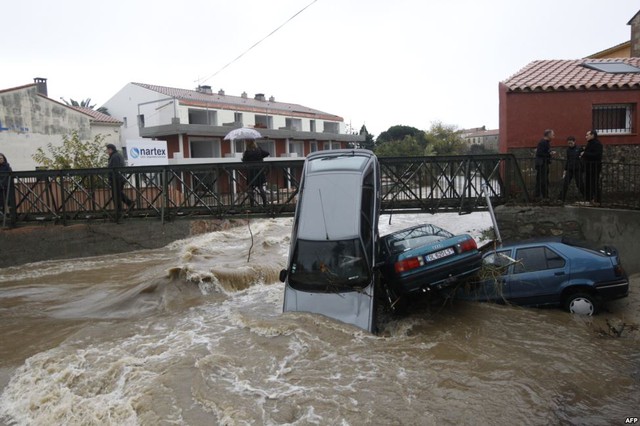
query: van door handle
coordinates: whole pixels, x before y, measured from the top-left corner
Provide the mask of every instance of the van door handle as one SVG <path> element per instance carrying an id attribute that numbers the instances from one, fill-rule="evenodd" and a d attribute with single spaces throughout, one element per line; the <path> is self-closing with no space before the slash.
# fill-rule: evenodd
<path id="1" fill-rule="evenodd" d="M 559 271 L 561 272 L 555 272 L 554 275 L 556 276 L 560 276 L 565 274 L 565 272 L 563 271 Z"/>

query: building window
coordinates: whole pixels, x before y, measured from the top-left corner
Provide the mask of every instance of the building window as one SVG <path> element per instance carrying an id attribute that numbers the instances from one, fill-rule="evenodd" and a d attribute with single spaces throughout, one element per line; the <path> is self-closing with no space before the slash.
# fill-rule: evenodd
<path id="1" fill-rule="evenodd" d="M 242 125 L 243 123 L 243 113 L 239 112 L 235 112 L 234 115 L 234 122 L 239 124 Z"/>
<path id="2" fill-rule="evenodd" d="M 206 110 L 198 109 L 191 109 L 191 107 L 188 111 L 189 124 L 199 124 L 217 126 L 217 111 Z"/>
<path id="3" fill-rule="evenodd" d="M 144 128 L 145 126 L 145 119 L 144 114 L 139 114 L 137 117 L 138 127 L 140 128 Z"/>
<path id="4" fill-rule="evenodd" d="M 316 132 L 316 121 L 314 120 L 310 120 L 310 132 Z"/>
<path id="5" fill-rule="evenodd" d="M 275 141 L 273 140 L 259 140 L 257 141 L 256 141 L 258 146 L 265 151 L 269 153 L 271 157 L 275 157 L 276 153 L 275 152 Z"/>
<path id="6" fill-rule="evenodd" d="M 300 119 L 289 118 L 285 118 L 285 124 L 286 128 L 290 130 L 301 131 L 302 129 L 302 120 Z"/>
<path id="7" fill-rule="evenodd" d="M 324 124 L 324 132 L 327 133 L 331 133 L 338 134 L 339 132 L 339 123 L 335 122 L 329 122 L 325 121 Z"/>
<path id="8" fill-rule="evenodd" d="M 324 142 L 323 145 L 323 150 L 335 150 L 343 148 L 339 142 Z"/>
<path id="9" fill-rule="evenodd" d="M 220 140 L 190 140 L 190 154 L 191 158 L 221 158 L 221 145 Z"/>
<path id="10" fill-rule="evenodd" d="M 610 104 L 606 105 L 593 105 L 593 128 L 597 130 L 599 134 L 626 134 L 631 133 L 635 130 L 632 128 L 634 105 L 632 104 Z"/>
<path id="11" fill-rule="evenodd" d="M 304 157 L 304 145 L 302 141 L 290 141 L 289 144 L 289 153 L 292 154 L 297 154 L 297 157 Z"/>
<path id="12" fill-rule="evenodd" d="M 123 117 L 123 126 L 124 128 L 128 128 L 128 124 L 127 117 Z"/>
<path id="13" fill-rule="evenodd" d="M 254 126 L 255 128 L 259 128 L 272 129 L 273 127 L 273 119 L 271 116 L 261 115 L 255 115 L 255 122 Z"/>
<path id="14" fill-rule="evenodd" d="M 244 153 L 246 144 L 244 139 L 237 139 L 233 141 L 234 153 Z"/>
<path id="15" fill-rule="evenodd" d="M 318 151 L 318 143 L 316 141 L 312 141 L 309 143 L 310 151 L 310 152 L 314 152 Z"/>

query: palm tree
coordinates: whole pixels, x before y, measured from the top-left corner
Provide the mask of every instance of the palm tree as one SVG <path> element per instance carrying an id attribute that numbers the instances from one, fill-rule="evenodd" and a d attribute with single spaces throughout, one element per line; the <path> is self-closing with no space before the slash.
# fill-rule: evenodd
<path id="1" fill-rule="evenodd" d="M 95 108 L 95 104 L 91 105 L 91 98 L 86 98 L 88 99 L 83 100 L 79 103 L 75 100 L 71 99 L 68 102 L 65 98 L 60 98 L 66 105 L 86 108 L 93 109 Z M 103 106 L 103 107 L 98 108 L 96 111 L 103 113 L 103 114 L 110 115 L 107 108 Z"/>

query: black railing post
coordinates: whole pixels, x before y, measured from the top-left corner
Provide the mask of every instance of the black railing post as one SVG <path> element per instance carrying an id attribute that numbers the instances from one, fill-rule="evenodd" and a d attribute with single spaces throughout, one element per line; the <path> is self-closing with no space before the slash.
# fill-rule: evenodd
<path id="1" fill-rule="evenodd" d="M 162 169 L 162 187 L 163 195 L 161 198 L 161 222 L 164 226 L 165 220 L 165 214 L 169 215 L 167 211 L 169 204 L 169 195 L 168 186 L 167 171 L 166 167 Z"/>
<path id="2" fill-rule="evenodd" d="M 62 171 L 59 171 L 56 176 L 59 182 L 60 189 L 61 203 L 61 207 L 62 219 L 63 227 L 67 225 L 67 221 L 65 193 L 65 179 Z"/>

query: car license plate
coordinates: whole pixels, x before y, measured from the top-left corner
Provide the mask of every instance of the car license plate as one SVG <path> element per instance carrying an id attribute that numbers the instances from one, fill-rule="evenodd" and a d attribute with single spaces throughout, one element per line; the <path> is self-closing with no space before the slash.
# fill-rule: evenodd
<path id="1" fill-rule="evenodd" d="M 446 249 L 426 255 L 425 257 L 427 262 L 428 262 L 440 259 L 454 254 L 454 252 L 453 248 L 446 248 Z"/>

